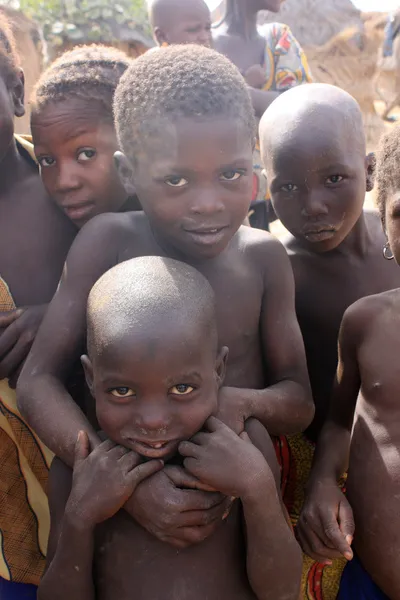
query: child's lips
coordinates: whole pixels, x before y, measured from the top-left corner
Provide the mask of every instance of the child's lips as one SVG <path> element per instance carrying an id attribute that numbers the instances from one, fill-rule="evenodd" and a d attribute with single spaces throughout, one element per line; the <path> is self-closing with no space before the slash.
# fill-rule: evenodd
<path id="1" fill-rule="evenodd" d="M 186 232 L 193 240 L 196 244 L 201 245 L 215 245 L 221 242 L 225 236 L 227 228 L 227 226 L 223 226 L 221 227 L 215 227 L 194 229 L 186 230 Z"/>
<path id="2" fill-rule="evenodd" d="M 80 221 L 86 218 L 93 212 L 94 204 L 90 202 L 80 204 L 72 205 L 67 205 L 62 207 L 67 216 L 73 221 Z"/>
<path id="3" fill-rule="evenodd" d="M 162 441 L 152 442 L 144 442 L 132 439 L 129 444 L 132 450 L 133 450 L 143 457 L 156 459 L 161 458 L 175 454 L 179 445 L 179 440 Z"/>
<path id="4" fill-rule="evenodd" d="M 336 232 L 336 228 L 329 226 L 322 226 L 317 228 L 304 228 L 303 233 L 304 237 L 310 242 L 318 242 L 325 241 L 332 238 Z"/>

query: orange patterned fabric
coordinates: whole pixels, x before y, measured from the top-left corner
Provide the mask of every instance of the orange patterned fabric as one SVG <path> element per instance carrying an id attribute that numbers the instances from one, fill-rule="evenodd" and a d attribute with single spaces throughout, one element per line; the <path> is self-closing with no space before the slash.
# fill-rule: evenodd
<path id="1" fill-rule="evenodd" d="M 281 467 L 281 487 L 283 499 L 290 516 L 292 524 L 296 527 L 299 516 L 304 500 L 304 490 L 310 473 L 315 446 L 302 434 L 297 434 L 292 436 L 276 438 L 274 442 L 278 461 Z M 332 566 L 321 565 L 304 554 L 303 559 L 302 586 L 302 600 L 336 600 L 343 570 L 346 564 L 346 559 L 334 560 Z M 344 479 L 341 484 L 344 490 Z"/>
<path id="2" fill-rule="evenodd" d="M 17 408 L 15 391 L 10 388 L 7 380 L 0 380 L 0 463 L 1 467 L 0 482 L 0 577 L 7 580 L 24 583 L 38 584 L 44 568 L 50 522 L 46 490 L 48 472 L 52 458 L 50 451 L 44 447 L 22 418 Z M 16 308 L 6 283 L 0 278 L 0 311 L 11 310 Z"/>

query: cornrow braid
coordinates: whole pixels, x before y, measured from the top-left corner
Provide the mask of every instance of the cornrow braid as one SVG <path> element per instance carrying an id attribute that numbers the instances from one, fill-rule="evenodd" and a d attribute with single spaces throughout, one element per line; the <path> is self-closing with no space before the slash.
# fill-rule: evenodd
<path id="1" fill-rule="evenodd" d="M 97 102 L 101 110 L 107 118 L 112 119 L 112 106 L 114 93 L 121 77 L 132 62 L 127 55 L 116 48 L 99 45 L 91 45 L 79 47 L 67 52 L 60 57 L 43 73 L 34 90 L 32 100 L 33 110 L 37 113 L 50 104 L 64 101 L 73 97 L 92 102 Z"/>

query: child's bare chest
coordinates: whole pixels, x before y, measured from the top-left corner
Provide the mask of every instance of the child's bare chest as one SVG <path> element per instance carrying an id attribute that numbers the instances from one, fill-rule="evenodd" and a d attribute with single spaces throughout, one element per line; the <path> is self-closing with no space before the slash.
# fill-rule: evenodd
<path id="1" fill-rule="evenodd" d="M 12 201 L 0 201 L 0 276 L 6 281 L 17 305 L 29 305 L 46 303 L 52 298 L 60 278 L 64 262 L 75 235 L 75 230 L 71 223 L 53 206 L 42 198 L 36 202 L 33 188 L 30 199 L 25 195 L 16 196 Z"/>
<path id="2" fill-rule="evenodd" d="M 263 37 L 258 37 L 253 40 L 245 40 L 239 37 L 224 36 L 216 39 L 216 49 L 227 56 L 239 69 L 243 74 L 251 67 L 255 65 L 264 65 L 265 43 Z"/>
<path id="3" fill-rule="evenodd" d="M 244 543 L 240 523 L 240 509 L 238 501 L 228 518 L 213 535 L 202 543 L 183 550 L 178 550 L 167 544 L 159 541 L 122 513 L 105 524 L 98 532 L 98 549 L 95 566 L 98 600 L 179 600 L 220 600 L 225 597 L 234 600 L 255 600 L 246 577 Z"/>

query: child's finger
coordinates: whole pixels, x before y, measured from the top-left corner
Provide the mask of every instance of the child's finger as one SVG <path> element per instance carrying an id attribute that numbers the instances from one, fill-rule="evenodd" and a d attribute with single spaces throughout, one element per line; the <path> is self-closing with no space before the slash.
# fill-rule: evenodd
<path id="1" fill-rule="evenodd" d="M 7 327 L 17 319 L 19 318 L 24 311 L 24 309 L 14 309 L 16 310 L 6 311 L 0 311 L 0 328 L 5 328 Z"/>
<path id="2" fill-rule="evenodd" d="M 179 454 L 183 456 L 197 458 L 199 455 L 199 447 L 197 444 L 190 442 L 184 441 L 179 444 Z"/>
<path id="3" fill-rule="evenodd" d="M 90 452 L 90 448 L 89 439 L 86 431 L 81 430 L 78 434 L 77 440 L 75 446 L 75 453 L 74 468 L 88 457 Z"/>
<path id="4" fill-rule="evenodd" d="M 243 432 L 239 434 L 239 436 L 243 441 L 247 442 L 252 443 L 250 438 L 246 431 L 243 431 Z"/>
<path id="5" fill-rule="evenodd" d="M 325 524 L 321 523 L 322 529 L 330 545 L 341 553 L 347 560 L 351 560 L 353 558 L 353 554 L 350 546 L 346 540 L 346 538 L 343 534 L 335 517 L 333 516 L 331 521 Z"/>
<path id="6" fill-rule="evenodd" d="M 145 479 L 149 477 L 162 469 L 165 463 L 161 460 L 152 460 L 147 462 L 142 463 L 137 466 L 130 472 L 132 479 L 132 483 L 134 483 L 135 487 Z"/>
<path id="7" fill-rule="evenodd" d="M 208 431 L 212 433 L 225 428 L 226 428 L 230 429 L 219 419 L 216 417 L 212 416 L 207 419 L 206 424 Z"/>

